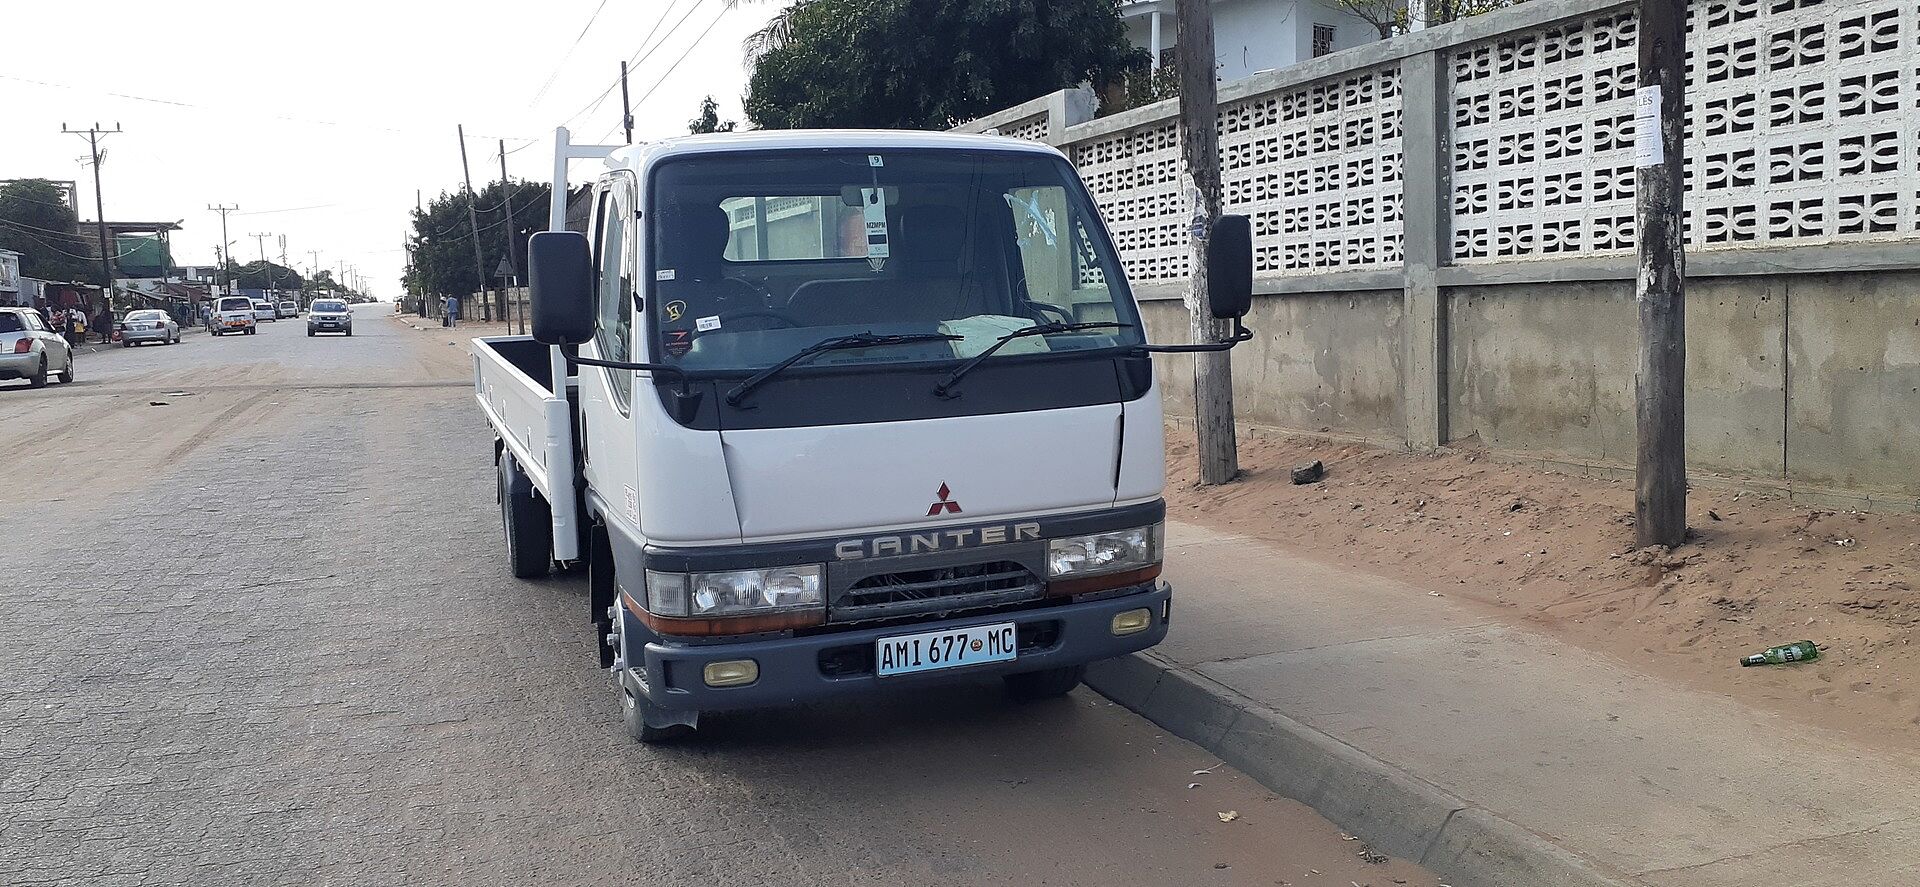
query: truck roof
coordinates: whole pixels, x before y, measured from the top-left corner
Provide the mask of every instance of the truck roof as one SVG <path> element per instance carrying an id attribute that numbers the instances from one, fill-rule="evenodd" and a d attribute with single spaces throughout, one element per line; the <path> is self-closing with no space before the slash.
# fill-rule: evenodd
<path id="1" fill-rule="evenodd" d="M 839 129 L 802 130 L 767 130 L 682 136 L 618 148 L 606 159 L 609 167 L 638 169 L 668 157 L 699 153 L 751 150 L 841 148 L 864 149 L 965 149 L 1033 152 L 1065 157 L 1057 148 L 1039 142 L 1000 136 L 923 131 Z"/>

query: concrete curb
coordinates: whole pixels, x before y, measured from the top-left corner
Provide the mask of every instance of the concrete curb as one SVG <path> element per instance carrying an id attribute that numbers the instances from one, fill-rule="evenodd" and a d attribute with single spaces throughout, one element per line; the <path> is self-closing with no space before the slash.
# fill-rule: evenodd
<path id="1" fill-rule="evenodd" d="M 1200 745 L 1275 792 L 1306 804 L 1379 851 L 1418 862 L 1461 887 L 1632 887 L 1640 882 L 1604 873 L 1588 861 L 1534 833 L 1238 693 L 1217 682 L 1148 652 L 1092 664 L 1087 675 L 1088 686 L 1180 737 Z"/>

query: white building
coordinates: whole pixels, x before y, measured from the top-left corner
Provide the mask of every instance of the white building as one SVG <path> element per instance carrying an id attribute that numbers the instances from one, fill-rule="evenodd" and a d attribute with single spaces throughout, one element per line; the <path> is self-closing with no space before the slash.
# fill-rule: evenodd
<path id="1" fill-rule="evenodd" d="M 1329 0 L 1213 0 L 1215 50 L 1219 76 L 1223 81 L 1237 80 L 1262 71 L 1289 66 L 1322 55 L 1380 39 L 1376 27 L 1341 9 Z M 1119 10 L 1133 44 L 1147 49 L 1154 55 L 1156 66 L 1172 59 L 1175 43 L 1174 0 L 1122 0 Z"/>

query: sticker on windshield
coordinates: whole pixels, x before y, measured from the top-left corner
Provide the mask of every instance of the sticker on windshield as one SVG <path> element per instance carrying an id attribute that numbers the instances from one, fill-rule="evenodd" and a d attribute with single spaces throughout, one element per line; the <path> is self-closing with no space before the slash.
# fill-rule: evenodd
<path id="1" fill-rule="evenodd" d="M 869 155 L 868 159 L 870 167 L 884 167 L 884 161 L 882 155 Z"/>
<path id="2" fill-rule="evenodd" d="M 721 328 L 721 321 L 718 315 L 696 318 L 696 330 L 703 332 L 717 330 Z"/>
<path id="3" fill-rule="evenodd" d="M 676 279 L 676 269 L 660 269 L 656 271 L 656 281 L 671 281 Z"/>
<path id="4" fill-rule="evenodd" d="M 678 321 L 683 315 L 686 308 L 684 301 L 678 300 L 673 300 L 663 304 L 663 310 L 669 321 Z"/>
<path id="5" fill-rule="evenodd" d="M 683 356 L 689 352 L 692 346 L 693 330 L 669 330 L 664 332 L 664 349 L 670 356 L 677 357 Z"/>

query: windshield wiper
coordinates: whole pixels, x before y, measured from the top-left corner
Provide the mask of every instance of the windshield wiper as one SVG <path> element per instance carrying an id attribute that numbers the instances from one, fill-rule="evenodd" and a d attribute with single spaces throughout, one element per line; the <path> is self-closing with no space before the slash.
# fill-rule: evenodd
<path id="1" fill-rule="evenodd" d="M 754 374 L 729 391 L 724 399 L 731 406 L 738 407 L 746 396 L 776 375 L 797 363 L 812 356 L 829 351 L 936 341 L 959 341 L 963 336 L 940 333 L 893 334 L 883 335 L 867 332 L 831 338 L 817 342 L 798 351 L 785 359 Z"/>
<path id="2" fill-rule="evenodd" d="M 1128 328 L 1131 324 L 1113 322 L 1042 322 L 1011 331 L 998 338 L 996 342 L 953 370 L 945 379 L 935 386 L 934 394 L 943 398 L 958 397 L 950 391 L 960 380 L 982 362 L 1014 339 L 1038 335 L 1043 336 L 1067 332 L 1100 328 Z"/>

